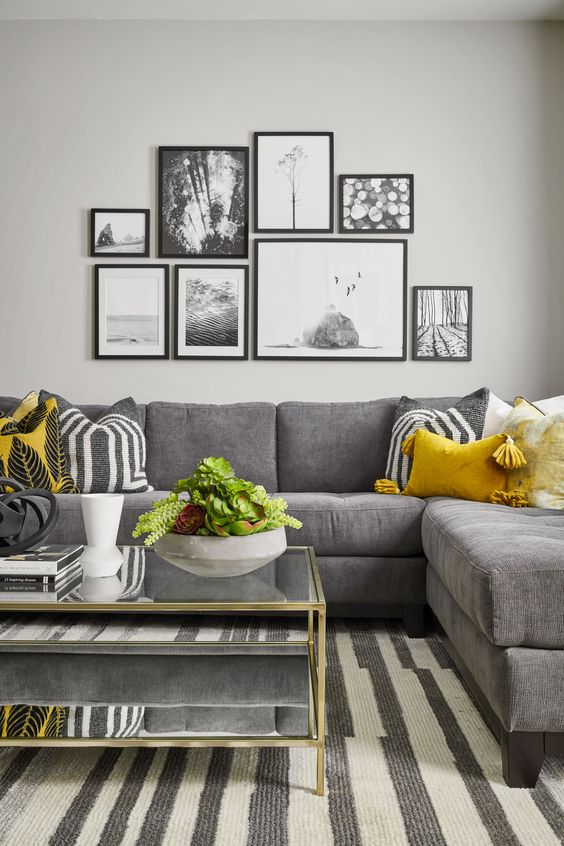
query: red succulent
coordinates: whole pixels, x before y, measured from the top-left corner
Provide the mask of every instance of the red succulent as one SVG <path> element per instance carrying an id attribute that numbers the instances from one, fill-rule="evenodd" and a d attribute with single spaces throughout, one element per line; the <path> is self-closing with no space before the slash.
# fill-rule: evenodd
<path id="1" fill-rule="evenodd" d="M 192 503 L 188 503 L 183 509 L 177 517 L 173 530 L 174 533 L 191 535 L 196 533 L 198 529 L 204 525 L 205 513 L 201 507 Z"/>

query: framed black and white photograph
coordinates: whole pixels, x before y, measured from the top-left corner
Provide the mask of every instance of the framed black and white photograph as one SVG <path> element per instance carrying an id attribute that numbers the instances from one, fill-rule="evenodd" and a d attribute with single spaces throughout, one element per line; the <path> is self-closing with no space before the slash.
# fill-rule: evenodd
<path id="1" fill-rule="evenodd" d="M 175 278 L 174 339 L 174 359 L 247 359 L 247 333 L 248 266 L 235 266 L 219 265 L 185 266 L 177 265 Z"/>
<path id="2" fill-rule="evenodd" d="M 413 359 L 420 361 L 470 361 L 472 357 L 472 287 L 458 286 L 415 286 L 413 290 Z"/>
<path id="3" fill-rule="evenodd" d="M 341 232 L 355 234 L 373 233 L 382 231 L 387 232 L 412 233 L 414 229 L 414 207 L 413 202 L 414 180 L 413 173 L 402 175 L 343 175 L 339 177 L 339 228 Z"/>
<path id="4" fill-rule="evenodd" d="M 255 357 L 259 359 L 329 360 L 406 360 L 406 319 L 407 241 L 399 239 L 364 240 L 338 239 L 272 239 L 255 241 Z"/>
<path id="5" fill-rule="evenodd" d="M 146 209 L 107 209 L 93 208 L 90 213 L 90 252 L 91 256 L 110 257 L 150 257 L 150 211 Z"/>
<path id="6" fill-rule="evenodd" d="M 255 205 L 255 230 L 262 233 L 285 232 L 323 233 L 333 231 L 333 132 L 309 132 L 303 133 L 281 132 L 255 132 L 254 137 L 254 183 Z"/>
<path id="7" fill-rule="evenodd" d="M 95 316 L 95 358 L 122 359 L 169 359 L 169 267 L 164 265 L 124 265 L 96 265 L 94 282 Z"/>
<path id="8" fill-rule="evenodd" d="M 247 147 L 159 147 L 159 253 L 160 257 L 248 258 L 248 169 L 249 151 Z"/>

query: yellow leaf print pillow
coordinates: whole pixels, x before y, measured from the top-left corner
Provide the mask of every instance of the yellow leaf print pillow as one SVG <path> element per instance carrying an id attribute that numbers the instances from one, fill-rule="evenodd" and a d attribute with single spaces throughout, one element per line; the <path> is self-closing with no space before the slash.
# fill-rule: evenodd
<path id="1" fill-rule="evenodd" d="M 55 399 L 51 398 L 39 404 L 19 420 L 5 416 L 0 417 L 0 476 L 14 478 L 27 488 L 43 488 L 55 493 L 74 493 L 79 492 L 68 472 L 66 459 L 62 446 L 58 407 Z"/>
<path id="2" fill-rule="evenodd" d="M 508 471 L 508 488 L 515 488 L 525 494 L 530 506 L 558 509 L 564 509 L 564 412 L 546 415 L 522 397 L 516 397 L 514 408 L 504 422 L 504 432 L 512 436 L 518 446 L 526 456 L 527 464 L 521 468 Z"/>

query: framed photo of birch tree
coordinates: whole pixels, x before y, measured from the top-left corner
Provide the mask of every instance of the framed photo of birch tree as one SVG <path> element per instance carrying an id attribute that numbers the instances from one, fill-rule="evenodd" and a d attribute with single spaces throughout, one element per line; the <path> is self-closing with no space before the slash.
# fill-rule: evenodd
<path id="1" fill-rule="evenodd" d="M 248 258 L 248 169 L 249 151 L 247 147 L 159 147 L 159 256 L 170 258 L 178 257 L 217 258 Z"/>
<path id="2" fill-rule="evenodd" d="M 333 132 L 255 132 L 254 137 L 254 177 L 255 231 L 263 233 L 324 233 L 333 232 Z"/>
<path id="3" fill-rule="evenodd" d="M 472 357 L 472 287 L 458 286 L 418 286 L 413 288 L 413 359 L 420 361 L 470 361 Z"/>

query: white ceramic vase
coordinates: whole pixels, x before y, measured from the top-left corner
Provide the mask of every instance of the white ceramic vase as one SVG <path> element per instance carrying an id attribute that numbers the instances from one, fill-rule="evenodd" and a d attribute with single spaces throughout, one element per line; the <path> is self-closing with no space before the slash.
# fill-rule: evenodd
<path id="1" fill-rule="evenodd" d="M 198 576 L 221 578 L 244 575 L 263 566 L 283 554 L 287 547 L 285 528 L 281 527 L 270 531 L 244 536 L 219 537 L 215 536 L 203 536 L 168 533 L 156 541 L 154 548 L 158 555 L 180 568 Z"/>
<path id="2" fill-rule="evenodd" d="M 83 567 L 85 577 L 99 577 L 114 576 L 120 568 L 123 562 L 123 555 L 116 545 L 117 537 L 124 500 L 124 494 L 101 494 L 81 494 L 81 501 L 82 514 L 86 533 L 87 542 L 80 560 Z"/>

